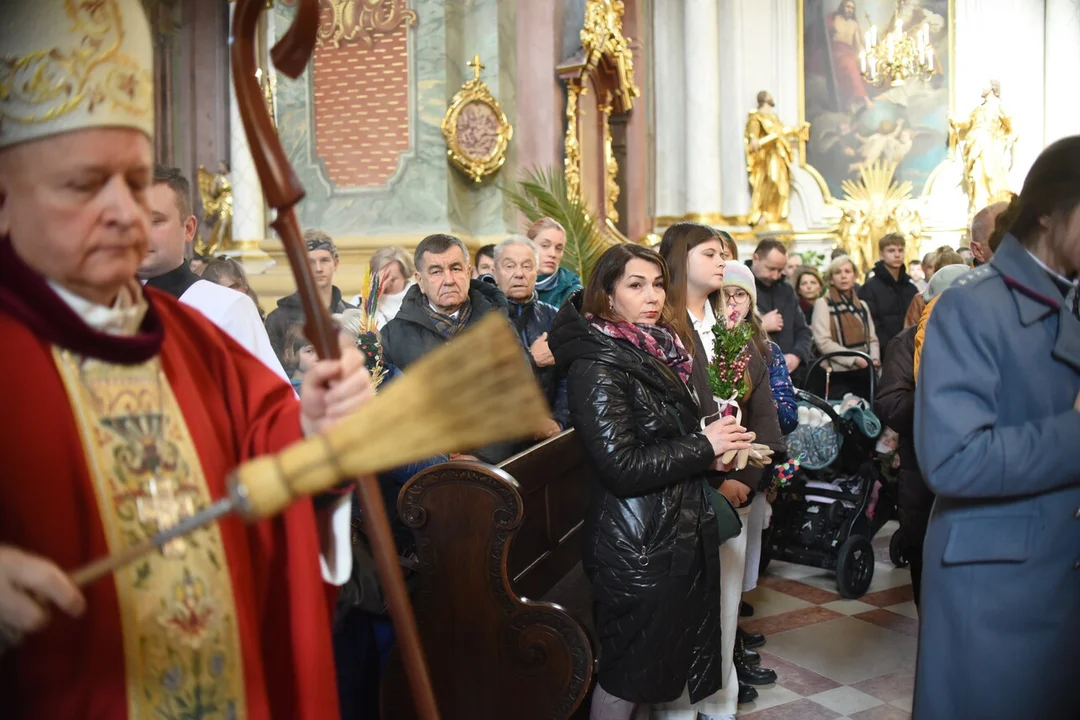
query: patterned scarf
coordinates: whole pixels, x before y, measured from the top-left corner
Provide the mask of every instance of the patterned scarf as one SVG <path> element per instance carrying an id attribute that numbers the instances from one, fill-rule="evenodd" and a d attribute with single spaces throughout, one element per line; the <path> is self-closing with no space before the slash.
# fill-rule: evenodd
<path id="1" fill-rule="evenodd" d="M 678 336 L 668 328 L 655 325 L 624 322 L 614 322 L 586 313 L 586 318 L 592 326 L 608 337 L 625 340 L 629 342 L 639 350 L 656 358 L 676 373 L 685 384 L 689 382 L 692 366 L 690 357 Z"/>
<path id="2" fill-rule="evenodd" d="M 867 345 L 867 329 L 868 323 L 866 311 L 861 302 L 855 297 L 853 289 L 843 293 L 834 288 L 830 288 L 826 297 L 832 319 L 831 327 L 833 340 L 847 348 L 861 348 Z"/>
<path id="3" fill-rule="evenodd" d="M 423 303 L 423 308 L 432 322 L 435 328 L 445 340 L 451 340 L 467 325 L 471 316 L 471 300 L 467 297 L 465 301 L 459 308 L 456 316 L 447 315 L 436 311 L 426 299 Z"/>

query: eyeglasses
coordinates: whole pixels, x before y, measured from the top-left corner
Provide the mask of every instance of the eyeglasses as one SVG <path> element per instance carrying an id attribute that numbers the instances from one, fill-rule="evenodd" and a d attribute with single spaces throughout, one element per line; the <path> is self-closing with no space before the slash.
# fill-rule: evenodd
<path id="1" fill-rule="evenodd" d="M 730 290 L 726 289 L 723 292 L 725 300 L 728 305 L 740 305 L 749 301 L 750 296 L 744 289 L 735 288 Z"/>

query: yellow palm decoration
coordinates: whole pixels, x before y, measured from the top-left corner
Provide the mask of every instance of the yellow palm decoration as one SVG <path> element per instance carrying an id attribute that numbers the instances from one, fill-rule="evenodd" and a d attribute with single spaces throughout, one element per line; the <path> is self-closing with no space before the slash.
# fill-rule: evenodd
<path id="1" fill-rule="evenodd" d="M 919 258 L 922 223 L 919 213 L 910 207 L 913 187 L 909 180 L 897 183 L 893 179 L 898 164 L 885 160 L 880 160 L 861 167 L 858 180 L 846 179 L 841 186 L 845 198 L 836 202 L 843 212 L 837 231 L 841 244 L 863 272 L 867 271 L 878 259 L 878 239 L 889 233 L 898 232 L 906 237 L 906 259 Z"/>

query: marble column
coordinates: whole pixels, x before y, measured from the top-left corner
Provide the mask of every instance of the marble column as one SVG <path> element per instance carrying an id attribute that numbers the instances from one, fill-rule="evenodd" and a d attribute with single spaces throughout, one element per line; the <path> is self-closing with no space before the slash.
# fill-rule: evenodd
<path id="1" fill-rule="evenodd" d="M 525 2 L 517 5 L 517 69 L 516 86 L 523 90 L 517 96 L 518 117 L 524 119 L 515 125 L 513 141 L 517 148 L 517 164 L 522 169 L 561 169 L 561 157 L 563 109 L 562 89 L 553 70 L 561 61 L 558 37 L 561 27 L 558 22 L 554 4 L 545 2 Z"/>
<path id="2" fill-rule="evenodd" d="M 685 160 L 686 212 L 693 216 L 701 216 L 705 222 L 716 222 L 713 218 L 721 212 L 721 151 L 720 96 L 718 80 L 721 76 L 719 45 L 719 0 L 686 0 L 683 21 L 683 56 L 685 63 L 685 101 L 682 108 L 685 138 L 684 156 Z"/>
<path id="3" fill-rule="evenodd" d="M 1047 145 L 1061 138 L 1080 132 L 1080 96 L 1074 90 L 1075 81 L 1080 74 L 1080 45 L 1077 41 L 1080 36 L 1080 0 L 1046 0 L 1044 33 L 1045 39 L 1044 63 L 1045 67 L 1044 92 L 1044 141 Z"/>
<path id="4" fill-rule="evenodd" d="M 261 249 L 261 245 L 268 235 L 267 222 L 267 210 L 261 185 L 253 160 L 241 119 L 235 90 L 230 74 L 229 95 L 230 125 L 230 178 L 233 190 L 233 200 L 232 247 L 226 252 L 240 261 L 249 273 L 263 273 L 274 264 L 268 254 Z M 230 14 L 230 44 L 231 38 L 232 18 Z M 232 10 L 236 5 L 229 5 Z"/>
<path id="5" fill-rule="evenodd" d="M 664 225 L 669 222 L 668 218 L 681 218 L 686 211 L 686 141 L 685 128 L 687 113 L 685 105 L 686 92 L 683 32 L 683 2 L 652 2 L 652 79 L 649 85 L 653 94 L 652 108 L 654 116 L 654 212 L 658 219 L 658 224 Z M 635 112 L 643 108 L 641 102 Z"/>

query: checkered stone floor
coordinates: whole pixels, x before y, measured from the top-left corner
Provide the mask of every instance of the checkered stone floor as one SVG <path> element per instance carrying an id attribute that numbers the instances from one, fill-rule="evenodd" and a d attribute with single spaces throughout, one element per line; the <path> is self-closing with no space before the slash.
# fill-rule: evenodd
<path id="1" fill-rule="evenodd" d="M 768 642 L 761 650 L 762 666 L 777 670 L 777 683 L 760 687 L 757 701 L 740 707 L 739 717 L 748 720 L 903 720 L 911 717 L 917 635 L 917 620 L 908 570 L 894 568 L 888 558 L 888 546 L 896 522 L 887 524 L 874 541 L 876 563 L 873 581 L 867 594 L 859 600 L 844 600 L 838 595 L 833 574 L 813 568 L 773 561 L 756 589 L 746 597 L 755 607 L 755 615 L 740 622 L 745 630 L 765 633 Z"/>

